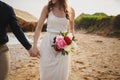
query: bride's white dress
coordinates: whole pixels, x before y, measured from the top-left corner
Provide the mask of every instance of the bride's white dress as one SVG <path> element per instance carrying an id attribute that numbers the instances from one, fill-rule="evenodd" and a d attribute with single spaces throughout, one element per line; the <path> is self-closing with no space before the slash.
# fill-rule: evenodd
<path id="1" fill-rule="evenodd" d="M 69 66 L 70 62 L 70 55 L 68 55 L 64 56 L 54 50 L 54 48 L 50 46 L 53 44 L 53 38 L 57 35 L 58 35 L 60 31 L 62 32 L 66 32 L 68 28 L 69 20 L 65 18 L 66 17 L 62 18 L 55 16 L 53 12 L 51 11 L 48 16 L 47 23 L 47 31 L 45 35 L 40 43 L 40 51 L 41 55 L 40 62 L 40 80 L 68 80 L 69 70 L 70 64 Z"/>

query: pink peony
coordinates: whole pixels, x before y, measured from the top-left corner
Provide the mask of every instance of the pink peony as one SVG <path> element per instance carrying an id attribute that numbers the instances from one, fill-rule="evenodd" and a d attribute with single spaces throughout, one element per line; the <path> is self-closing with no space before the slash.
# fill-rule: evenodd
<path id="1" fill-rule="evenodd" d="M 58 38 L 56 38 L 56 40 L 55 45 L 56 45 L 58 49 L 64 49 L 65 48 L 67 44 L 64 39 L 65 38 L 60 37 Z"/>

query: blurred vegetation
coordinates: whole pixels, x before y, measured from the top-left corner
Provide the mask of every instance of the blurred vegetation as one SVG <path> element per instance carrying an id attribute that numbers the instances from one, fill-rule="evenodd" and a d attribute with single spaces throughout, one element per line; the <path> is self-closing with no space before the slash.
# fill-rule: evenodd
<path id="1" fill-rule="evenodd" d="M 96 13 L 91 15 L 89 14 L 84 14 L 84 13 L 80 15 L 75 19 L 75 29 L 78 30 L 84 29 L 89 33 L 94 33 L 99 34 L 105 36 L 120 36 L 120 15 L 114 16 L 108 16 L 107 14 L 103 13 Z"/>
<path id="2" fill-rule="evenodd" d="M 117 15 L 114 20 L 114 29 L 116 30 L 120 30 L 120 15 Z"/>

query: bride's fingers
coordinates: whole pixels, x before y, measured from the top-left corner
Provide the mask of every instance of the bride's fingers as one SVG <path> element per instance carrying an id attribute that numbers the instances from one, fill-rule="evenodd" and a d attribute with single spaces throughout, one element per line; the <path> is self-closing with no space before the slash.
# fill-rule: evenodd
<path id="1" fill-rule="evenodd" d="M 39 52 L 35 52 L 37 53 L 33 53 L 32 57 L 36 57 L 40 58 L 40 56 Z"/>
<path id="2" fill-rule="evenodd" d="M 33 57 L 37 57 L 37 54 L 34 54 Z"/>
<path id="3" fill-rule="evenodd" d="M 39 51 L 37 54 L 37 58 L 41 59 L 39 58 L 41 57 Z"/>
<path id="4" fill-rule="evenodd" d="M 38 54 L 40 56 L 41 56 L 39 51 Z"/>
<path id="5" fill-rule="evenodd" d="M 30 56 L 32 57 L 36 57 L 36 53 L 31 53 Z"/>
<path id="6" fill-rule="evenodd" d="M 31 58 L 32 57 L 35 57 L 40 58 L 40 55 L 39 50 L 38 52 L 34 52 L 30 53 Z"/>
<path id="7" fill-rule="evenodd" d="M 40 59 L 40 56 L 37 56 L 38 59 Z"/>

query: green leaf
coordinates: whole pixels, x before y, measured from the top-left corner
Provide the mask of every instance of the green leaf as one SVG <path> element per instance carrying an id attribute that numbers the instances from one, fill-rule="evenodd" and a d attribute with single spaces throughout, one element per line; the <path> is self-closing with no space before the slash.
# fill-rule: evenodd
<path id="1" fill-rule="evenodd" d="M 75 49 L 73 48 L 71 48 L 71 52 L 74 52 Z"/>
<path id="2" fill-rule="evenodd" d="M 72 41 L 76 41 L 75 42 L 79 40 L 75 39 Z"/>
<path id="3" fill-rule="evenodd" d="M 51 47 L 56 48 L 56 46 L 55 45 L 51 45 Z"/>
<path id="4" fill-rule="evenodd" d="M 65 56 L 65 53 L 63 49 L 62 51 L 62 55 Z"/>
<path id="5" fill-rule="evenodd" d="M 67 36 L 68 34 L 68 32 L 66 32 L 64 36 Z"/>
<path id="6" fill-rule="evenodd" d="M 68 55 L 68 52 L 64 50 L 63 50 L 65 55 Z"/>
<path id="7" fill-rule="evenodd" d="M 53 47 L 55 47 L 55 45 L 50 45 Z"/>
<path id="8" fill-rule="evenodd" d="M 64 36 L 64 33 L 60 32 L 60 35 Z"/>

